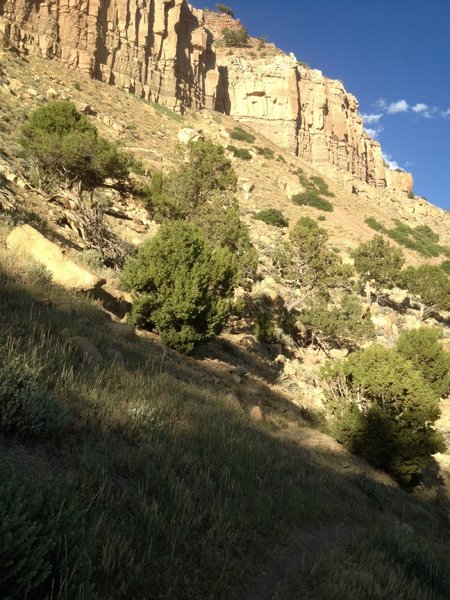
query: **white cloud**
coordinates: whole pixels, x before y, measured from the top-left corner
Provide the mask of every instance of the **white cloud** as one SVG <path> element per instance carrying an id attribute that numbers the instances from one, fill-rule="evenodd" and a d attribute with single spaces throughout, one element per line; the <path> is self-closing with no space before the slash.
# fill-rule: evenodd
<path id="1" fill-rule="evenodd" d="M 438 107 L 432 106 L 431 107 L 428 105 L 423 103 L 419 103 L 412 107 L 413 111 L 417 114 L 425 118 L 430 119 L 436 116 L 439 111 Z"/>
<path id="2" fill-rule="evenodd" d="M 366 124 L 373 124 L 378 123 L 383 116 L 383 114 L 362 114 L 361 117 L 365 125 Z"/>
<path id="3" fill-rule="evenodd" d="M 389 169 L 392 170 L 400 169 L 400 167 L 398 163 L 394 160 L 392 160 L 392 156 L 391 155 L 386 153 L 382 153 L 383 160 L 389 165 Z"/>
<path id="4" fill-rule="evenodd" d="M 404 100 L 400 100 L 392 103 L 387 107 L 386 112 L 389 114 L 394 114 L 403 112 L 407 112 L 409 108 L 409 104 Z"/>
<path id="5" fill-rule="evenodd" d="M 417 103 L 416 105 L 412 107 L 412 110 L 417 113 L 421 113 L 429 110 L 429 106 L 427 104 L 421 103 Z"/>
<path id="6" fill-rule="evenodd" d="M 385 99 L 381 98 L 374 103 L 375 108 L 376 108 L 383 111 L 386 109 L 387 105 L 387 103 Z"/>
<path id="7" fill-rule="evenodd" d="M 383 130 L 383 129 L 380 125 L 379 127 L 375 127 L 371 128 L 365 127 L 365 130 L 368 135 L 373 139 L 377 139 Z"/>
<path id="8" fill-rule="evenodd" d="M 441 115 L 445 118 L 450 118 L 450 108 L 448 108 L 448 109 L 442 112 L 441 111 Z"/>

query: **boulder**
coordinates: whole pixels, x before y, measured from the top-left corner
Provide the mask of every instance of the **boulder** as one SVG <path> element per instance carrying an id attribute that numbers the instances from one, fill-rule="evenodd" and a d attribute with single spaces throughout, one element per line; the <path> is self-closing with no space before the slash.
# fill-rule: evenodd
<path id="1" fill-rule="evenodd" d="M 185 145 L 190 142 L 194 142 L 203 139 L 203 135 L 202 133 L 189 128 L 184 128 L 179 131 L 178 136 L 178 142 Z"/>
<path id="2" fill-rule="evenodd" d="M 32 227 L 28 225 L 23 225 L 14 229 L 9 235 L 6 241 L 7 246 L 9 249 L 18 253 L 25 253 L 30 256 L 37 262 L 43 265 L 50 272 L 53 282 L 67 289 L 71 290 L 88 292 L 92 291 L 106 283 L 106 280 L 86 269 L 78 265 L 73 261 L 65 256 L 59 247 L 55 244 L 47 239 L 40 233 Z"/>
<path id="3" fill-rule="evenodd" d="M 261 407 L 259 406 L 253 406 L 250 411 L 249 415 L 250 415 L 251 422 L 252 421 L 256 423 L 264 421 L 264 415 Z"/>
<path id="4" fill-rule="evenodd" d="M 103 360 L 102 356 L 94 344 L 88 339 L 84 337 L 80 336 L 75 336 L 69 339 L 70 344 L 72 345 L 77 355 L 79 356 L 83 363 L 87 363 L 93 366 L 98 366 L 102 364 Z"/>

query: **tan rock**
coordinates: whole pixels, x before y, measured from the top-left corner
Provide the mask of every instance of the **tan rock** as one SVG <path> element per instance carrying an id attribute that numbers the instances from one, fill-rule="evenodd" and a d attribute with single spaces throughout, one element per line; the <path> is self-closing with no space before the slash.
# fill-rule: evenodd
<path id="1" fill-rule="evenodd" d="M 202 133 L 189 128 L 184 128 L 179 131 L 178 136 L 178 142 L 184 145 L 194 141 L 198 141 L 204 138 Z"/>
<path id="2" fill-rule="evenodd" d="M 258 423 L 264 421 L 264 415 L 261 407 L 259 406 L 253 406 L 250 410 L 249 414 L 250 416 L 251 421 Z"/>
<path id="3" fill-rule="evenodd" d="M 92 366 L 98 366 L 102 364 L 103 360 L 102 356 L 94 344 L 88 339 L 84 337 L 80 336 L 75 336 L 69 339 L 70 344 L 73 346 L 76 352 L 83 362 L 90 364 Z"/>
<path id="4" fill-rule="evenodd" d="M 64 256 L 60 248 L 55 244 L 47 239 L 35 229 L 28 225 L 23 225 L 14 229 L 9 235 L 6 241 L 8 248 L 19 253 L 24 253 L 30 256 L 39 263 L 45 266 L 52 276 L 52 280 L 57 284 L 67 289 L 79 291 L 91 291 L 104 284 L 105 280 L 85 268 L 81 267 L 71 260 Z"/>

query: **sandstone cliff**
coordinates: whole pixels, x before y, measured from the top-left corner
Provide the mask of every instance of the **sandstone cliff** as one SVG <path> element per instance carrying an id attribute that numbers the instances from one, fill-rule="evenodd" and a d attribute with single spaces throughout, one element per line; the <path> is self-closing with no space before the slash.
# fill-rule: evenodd
<path id="1" fill-rule="evenodd" d="M 292 54 L 287 56 L 270 45 L 270 52 L 256 52 L 246 49 L 231 52 L 214 45 L 214 37 L 219 41 L 224 28 L 241 26 L 230 17 L 194 9 L 184 0 L 47 0 L 0 0 L 0 33 L 22 52 L 37 53 L 46 58 L 58 59 L 98 79 L 177 110 L 209 108 L 223 112 L 252 125 L 274 142 L 307 160 L 327 175 L 338 176 L 350 185 L 356 179 L 378 188 L 388 188 L 394 191 L 409 192 L 412 188 L 412 176 L 389 171 L 383 161 L 380 145 L 369 137 L 364 130 L 356 99 L 346 92 L 341 82 L 325 78 L 321 72 L 300 65 Z"/>
<path id="2" fill-rule="evenodd" d="M 46 58 L 58 58 L 74 68 L 78 68 L 91 76 L 175 109 L 213 107 L 218 75 L 214 62 L 214 54 L 211 49 L 212 37 L 203 25 L 203 12 L 191 9 L 185 0 L 115 0 L 51 0 L 45 1 L 25 0 L 0 0 L 0 28 L 8 39 L 22 52 L 38 53 Z"/>

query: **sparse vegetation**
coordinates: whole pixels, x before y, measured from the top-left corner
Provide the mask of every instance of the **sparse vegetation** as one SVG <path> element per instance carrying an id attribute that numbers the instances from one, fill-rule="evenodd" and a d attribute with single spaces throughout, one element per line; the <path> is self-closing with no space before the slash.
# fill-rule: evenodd
<path id="1" fill-rule="evenodd" d="M 236 170 L 257 188 L 241 211 L 248 223 L 261 214 L 266 223 L 288 225 L 284 214 L 276 209 L 254 213 L 256 201 L 291 213 L 310 212 L 283 204 L 284 176 L 298 168 L 297 158 L 269 163 L 271 153 L 246 139 L 235 142 L 256 158 L 252 164 L 231 160 L 211 142 L 183 146 L 173 155 L 180 115 L 155 105 L 155 112 L 135 96 L 84 78 L 80 100 L 93 99 L 99 131 L 107 131 L 109 122 L 124 124 L 124 114 L 133 115 L 133 124 L 121 129 L 120 139 L 145 158 L 145 169 L 136 161 L 128 166 L 138 177 L 92 191 L 93 212 L 86 201 L 74 216 L 82 216 L 83 232 L 71 220 L 73 197 L 57 178 L 51 205 L 35 190 L 21 187 L 21 176 L 37 187 L 29 155 L 18 147 L 21 123 L 65 72 L 62 64 L 5 53 L 1 74 L 33 87 L 39 95 L 7 94 L 2 96 L 0 158 L 9 175 L 0 192 L 0 597 L 11 600 L 116 600 L 139 598 L 216 600 L 246 595 L 298 598 L 447 600 L 449 593 L 449 523 L 441 516 L 443 488 L 435 486 L 434 467 L 413 494 L 395 488 L 386 476 L 309 427 L 313 424 L 324 432 L 338 431 L 342 442 L 392 473 L 404 486 L 415 486 L 431 453 L 443 447 L 433 425 L 437 397 L 448 390 L 448 359 L 436 328 L 402 333 L 394 349 L 359 360 L 358 347 L 371 345 L 375 331 L 381 344 L 393 346 L 399 328 L 416 325 L 418 305 L 400 289 L 380 299 L 381 307 L 363 305 L 359 280 L 347 262 L 350 246 L 359 242 L 360 213 L 343 223 L 346 195 L 336 201 L 337 214 L 326 217 L 331 240 L 319 224 L 326 216 L 298 221 L 291 233 L 254 224 L 251 234 L 261 252 L 260 264 L 236 199 Z M 97 242 L 109 232 L 97 226 L 103 222 L 135 243 L 137 235 L 146 240 L 128 263 L 123 279 L 135 277 L 135 318 L 142 307 L 147 328 L 164 331 L 163 338 L 106 315 L 99 301 L 55 287 L 46 268 L 7 249 L 5 240 L 12 227 L 29 222 L 60 245 L 69 256 L 89 265 L 116 287 L 119 274 L 103 268 L 105 257 L 97 244 L 91 245 L 91 224 L 84 225 L 85 216 L 92 218 Z M 337 375 L 328 384 L 339 388 L 323 412 L 319 370 L 326 357 L 350 357 L 335 366 Z M 142 259 L 155 229 L 141 213 L 135 190 L 143 184 L 140 194 L 161 226 L 150 261 Z M 328 202 L 332 196 L 324 179 L 297 172 L 303 186 Z M 433 228 L 412 227 L 415 242 L 422 239 L 445 250 Z M 99 351 L 95 366 L 74 342 L 79 335 Z M 298 588 L 291 591 L 283 566 L 287 555 L 290 573 L 299 567 Z M 75 95 L 77 74 L 68 70 L 63 89 Z M 209 335 L 221 329 L 232 304 L 230 327 L 218 340 Z M 184 126 L 198 129 L 199 116 L 191 110 Z M 397 207 L 388 203 L 382 221 L 390 223 Z M 431 308 L 448 339 L 447 314 L 435 315 Z M 195 354 L 187 357 L 166 347 L 164 340 L 175 347 Z M 124 256 L 119 236 L 107 239 Z M 145 277 L 149 288 L 136 291 Z M 432 261 L 445 273 L 443 260 Z M 66 251 L 65 238 L 75 245 Z M 271 45 L 267 55 L 279 52 Z"/>
<path id="2" fill-rule="evenodd" d="M 226 47 L 235 48 L 244 48 L 248 46 L 249 41 L 249 37 L 248 30 L 244 27 L 240 27 L 236 28 L 225 28 L 223 31 L 223 40 Z"/>
<path id="3" fill-rule="evenodd" d="M 326 212 L 333 212 L 333 205 L 324 197 L 333 197 L 336 195 L 329 190 L 328 186 L 322 177 L 314 176 L 308 178 L 302 169 L 298 168 L 295 172 L 298 176 L 301 184 L 305 189 L 305 191 L 294 195 L 292 198 L 292 202 L 299 205 L 310 206 Z"/>
<path id="4" fill-rule="evenodd" d="M 448 255 L 450 251 L 448 248 L 439 245 L 439 236 L 427 225 L 420 225 L 413 228 L 399 220 L 394 221 L 395 226 L 391 228 L 386 227 L 371 216 L 365 220 L 366 224 L 376 231 L 385 234 L 400 245 L 417 252 L 424 257 L 435 257 L 441 254 Z"/>
<path id="5" fill-rule="evenodd" d="M 265 158 L 268 159 L 274 159 L 275 155 L 273 150 L 267 147 L 257 147 L 255 148 L 259 155 L 261 155 Z"/>
<path id="6" fill-rule="evenodd" d="M 230 133 L 230 138 L 236 141 L 246 142 L 247 143 L 251 144 L 255 142 L 256 138 L 255 136 L 241 127 L 238 126 L 233 129 Z"/>
<path id="7" fill-rule="evenodd" d="M 223 4 L 217 3 L 215 5 L 216 10 L 220 13 L 225 14 L 233 18 L 234 18 L 234 13 L 232 9 L 228 6 L 227 6 Z"/>
<path id="8" fill-rule="evenodd" d="M 254 215 L 255 219 L 263 221 L 267 224 L 282 228 L 289 226 L 289 221 L 283 214 L 279 209 L 272 209 L 274 208 L 260 211 Z"/>
<path id="9" fill-rule="evenodd" d="M 227 147 L 228 151 L 232 152 L 234 156 L 240 159 L 245 161 L 249 161 L 252 159 L 252 155 L 248 149 L 244 148 L 238 148 L 234 145 L 230 145 Z"/>

